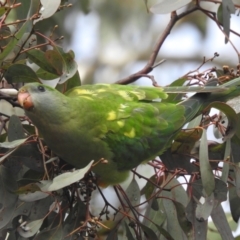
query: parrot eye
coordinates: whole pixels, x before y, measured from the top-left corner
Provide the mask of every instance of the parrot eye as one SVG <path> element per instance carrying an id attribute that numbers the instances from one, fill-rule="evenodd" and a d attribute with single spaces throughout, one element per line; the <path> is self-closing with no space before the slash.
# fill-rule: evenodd
<path id="1" fill-rule="evenodd" d="M 45 88 L 44 87 L 40 85 L 39 87 L 38 85 L 38 90 L 41 92 L 45 92 Z"/>

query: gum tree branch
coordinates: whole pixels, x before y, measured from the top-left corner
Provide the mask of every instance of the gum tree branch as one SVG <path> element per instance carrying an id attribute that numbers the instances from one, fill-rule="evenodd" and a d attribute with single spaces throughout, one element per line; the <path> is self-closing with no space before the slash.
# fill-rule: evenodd
<path id="1" fill-rule="evenodd" d="M 129 84 L 136 81 L 136 80 L 152 71 L 154 67 L 155 62 L 158 54 L 163 44 L 167 37 L 170 33 L 177 21 L 189 14 L 198 10 L 199 10 L 199 6 L 197 5 L 193 7 L 193 8 L 186 11 L 178 15 L 177 15 L 176 11 L 172 12 L 171 14 L 171 18 L 168 24 L 163 33 L 156 44 L 154 49 L 150 56 L 149 60 L 144 68 L 137 72 L 125 78 L 121 79 L 116 82 L 118 84 Z"/>

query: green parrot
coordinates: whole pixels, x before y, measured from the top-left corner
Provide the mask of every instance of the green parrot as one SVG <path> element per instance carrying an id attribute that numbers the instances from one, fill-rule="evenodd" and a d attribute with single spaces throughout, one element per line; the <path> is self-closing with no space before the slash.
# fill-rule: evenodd
<path id="1" fill-rule="evenodd" d="M 140 164 L 146 162 L 163 153 L 171 144 L 174 138 L 184 125 L 198 115 L 213 101 L 226 101 L 236 96 L 240 95 L 240 88 L 239 79 L 236 79 L 221 86 L 200 88 L 204 92 L 197 93 L 188 99 L 176 104 L 167 101 L 169 92 L 182 92 L 181 88 L 142 87 L 133 85 L 101 84 L 80 86 L 72 89 L 63 94 L 56 90 L 48 86 L 37 83 L 28 83 L 19 90 L 18 100 L 27 115 L 40 132 L 49 148 L 68 163 L 78 168 L 84 168 L 92 159 L 96 162 L 102 158 L 108 160 L 104 163 L 98 162 L 92 169 L 98 178 L 100 183 L 105 186 L 120 183 L 126 179 L 130 170 L 136 167 Z M 196 91 L 193 87 L 192 91 Z"/>

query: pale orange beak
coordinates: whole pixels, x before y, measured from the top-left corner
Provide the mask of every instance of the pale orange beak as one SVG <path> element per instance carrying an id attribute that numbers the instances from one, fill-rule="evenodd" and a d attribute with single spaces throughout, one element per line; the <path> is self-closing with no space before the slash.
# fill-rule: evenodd
<path id="1" fill-rule="evenodd" d="M 21 88 L 18 93 L 18 101 L 21 106 L 26 110 L 29 110 L 33 108 L 34 107 L 31 96 L 30 95 L 27 90 L 26 90 L 23 88 Z"/>

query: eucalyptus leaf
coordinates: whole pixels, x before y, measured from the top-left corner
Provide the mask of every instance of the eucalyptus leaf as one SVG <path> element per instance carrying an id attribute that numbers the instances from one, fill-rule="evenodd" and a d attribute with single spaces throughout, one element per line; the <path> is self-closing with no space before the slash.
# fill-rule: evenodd
<path id="1" fill-rule="evenodd" d="M 182 229 L 186 235 L 188 239 L 193 239 L 193 234 L 194 236 L 192 224 L 187 218 L 186 215 L 185 207 L 180 203 L 176 201 L 173 201 L 174 204 L 177 212 L 177 217 L 180 225 Z"/>
<path id="2" fill-rule="evenodd" d="M 217 205 L 213 210 L 211 216 L 214 223 L 217 228 L 217 229 L 220 234 L 222 239 L 234 240 L 234 239 L 231 228 L 230 227 L 228 223 L 228 221 L 221 205 Z"/>
<path id="3" fill-rule="evenodd" d="M 31 61 L 38 65 L 40 68 L 37 72 L 38 77 L 41 71 L 44 71 L 52 75 L 57 76 L 58 76 L 56 69 L 51 65 L 46 56 L 48 53 L 48 56 L 51 56 L 51 53 L 55 52 L 53 50 L 49 50 L 45 52 L 42 51 L 38 49 L 32 49 L 27 52 L 27 55 Z"/>
<path id="4" fill-rule="evenodd" d="M 240 200 L 239 196 L 238 196 L 236 191 L 236 187 L 232 186 L 229 189 L 229 198 L 230 208 L 233 220 L 234 220 L 237 224 L 240 217 Z"/>
<path id="5" fill-rule="evenodd" d="M 19 146 L 28 140 L 28 138 L 23 138 L 25 139 L 18 139 L 10 142 L 6 142 L 0 143 L 0 147 L 5 148 L 9 148 L 9 149 L 18 147 Z"/>
<path id="6" fill-rule="evenodd" d="M 17 183 L 15 177 L 10 177 L 9 179 L 10 173 L 10 171 L 5 167 L 1 165 L 0 166 L 0 217 L 0 229 L 4 227 L 11 219 L 14 213 L 15 206 L 17 202 L 17 195 L 13 192 L 15 191 L 17 187 Z"/>
<path id="7" fill-rule="evenodd" d="M 54 49 L 57 53 L 58 51 L 59 56 L 61 57 L 63 62 L 62 75 L 61 75 L 59 83 L 61 84 L 65 82 L 69 79 L 70 79 L 75 75 L 78 70 L 78 66 L 74 59 L 74 52 L 72 51 L 68 51 L 70 52 L 65 53 L 62 48 L 55 46 L 54 45 Z"/>
<path id="8" fill-rule="evenodd" d="M 24 139 L 25 137 L 24 128 L 23 130 L 22 124 L 20 120 L 16 115 L 12 115 L 10 118 L 9 122 L 8 131 L 8 139 L 10 142 L 16 140 L 20 139 Z"/>
<path id="9" fill-rule="evenodd" d="M 73 183 L 82 179 L 87 172 L 88 172 L 93 162 L 92 160 L 85 168 L 80 169 L 76 170 L 73 172 L 67 172 L 59 175 L 51 180 L 43 180 L 37 183 L 30 184 L 26 186 L 25 186 L 18 190 L 19 195 L 19 199 L 26 202 L 30 202 L 38 200 L 45 198 L 49 195 L 51 191 L 56 191 Z"/>
<path id="10" fill-rule="evenodd" d="M 25 224 L 21 224 L 21 225 L 17 230 L 20 235 L 26 238 L 29 237 L 31 237 L 36 234 L 39 229 L 40 228 L 42 224 L 44 219 L 39 219 L 37 220 L 31 221 Z"/>
<path id="11" fill-rule="evenodd" d="M 197 205 L 196 212 L 196 218 L 200 221 L 206 221 L 211 214 L 213 210 L 214 206 L 214 196 L 213 192 L 210 196 L 206 197 L 203 197 L 199 200 L 202 201 L 203 201 L 203 203 L 199 202 Z"/>
<path id="12" fill-rule="evenodd" d="M 45 239 L 54 240 L 63 240 L 64 238 L 62 228 L 62 226 L 60 225 L 56 227 L 51 229 L 47 229 L 42 231 L 38 234 L 35 236 L 33 240 L 41 240 Z"/>
<path id="13" fill-rule="evenodd" d="M 26 82 L 24 83 L 31 82 L 37 82 L 38 80 L 38 78 L 35 72 L 29 67 L 23 64 L 12 64 L 8 69 L 5 75 L 6 80 L 7 78 L 8 83 L 15 83 Z"/>
<path id="14" fill-rule="evenodd" d="M 38 23 L 37 22 L 50 17 L 57 11 L 61 3 L 61 0 L 50 0 L 52 1 L 46 0 L 41 0 L 41 3 L 42 7 L 40 11 L 41 17 L 35 20 L 34 19 L 34 24 Z"/>
<path id="15" fill-rule="evenodd" d="M 5 46 L 3 50 L 0 54 L 0 63 L 7 58 L 9 54 L 11 54 L 18 42 L 23 36 L 27 31 L 32 24 L 32 20 L 27 20 L 16 33 L 12 36 L 11 41 Z M 11 57 L 13 57 L 12 55 Z"/>
<path id="16" fill-rule="evenodd" d="M 140 224 L 141 227 L 143 231 L 144 232 L 147 239 L 156 240 L 158 240 L 158 238 L 155 232 L 150 228 L 142 224 Z"/>
<path id="17" fill-rule="evenodd" d="M 130 229 L 129 228 L 128 224 L 125 222 L 124 221 L 125 224 L 126 236 L 128 240 L 135 240 L 135 239 L 132 234 Z"/>
<path id="18" fill-rule="evenodd" d="M 170 13 L 170 12 L 178 10 L 178 9 L 183 7 L 190 3 L 192 0 L 160 0 L 158 3 L 150 8 L 150 12 L 157 14 L 163 14 Z"/>
<path id="19" fill-rule="evenodd" d="M 92 160 L 87 166 L 81 169 L 78 169 L 72 172 L 67 172 L 59 175 L 51 180 L 43 180 L 39 182 L 41 183 L 40 187 L 43 192 L 51 191 L 55 191 L 67 186 L 82 179 L 85 175 L 90 169 L 94 161 Z"/>
<path id="20" fill-rule="evenodd" d="M 129 201 L 130 201 L 131 205 L 134 206 L 139 204 L 140 202 L 140 189 L 138 184 L 136 180 L 135 179 L 134 177 L 133 179 L 127 188 L 126 191 L 125 191 Z"/>
<path id="21" fill-rule="evenodd" d="M 227 139 L 225 149 L 224 158 L 225 162 L 223 164 L 222 173 L 221 180 L 225 182 L 227 182 L 229 173 L 229 162 L 226 162 L 227 158 L 228 160 L 231 152 L 231 140 L 229 139 Z"/>
<path id="22" fill-rule="evenodd" d="M 208 152 L 207 137 L 206 131 L 207 130 L 203 129 L 202 137 L 200 143 L 199 162 L 200 160 L 200 170 L 203 186 L 204 190 L 205 190 L 207 195 L 210 196 L 214 190 L 215 186 L 215 182 L 214 177 L 211 166 L 209 162 Z"/>

